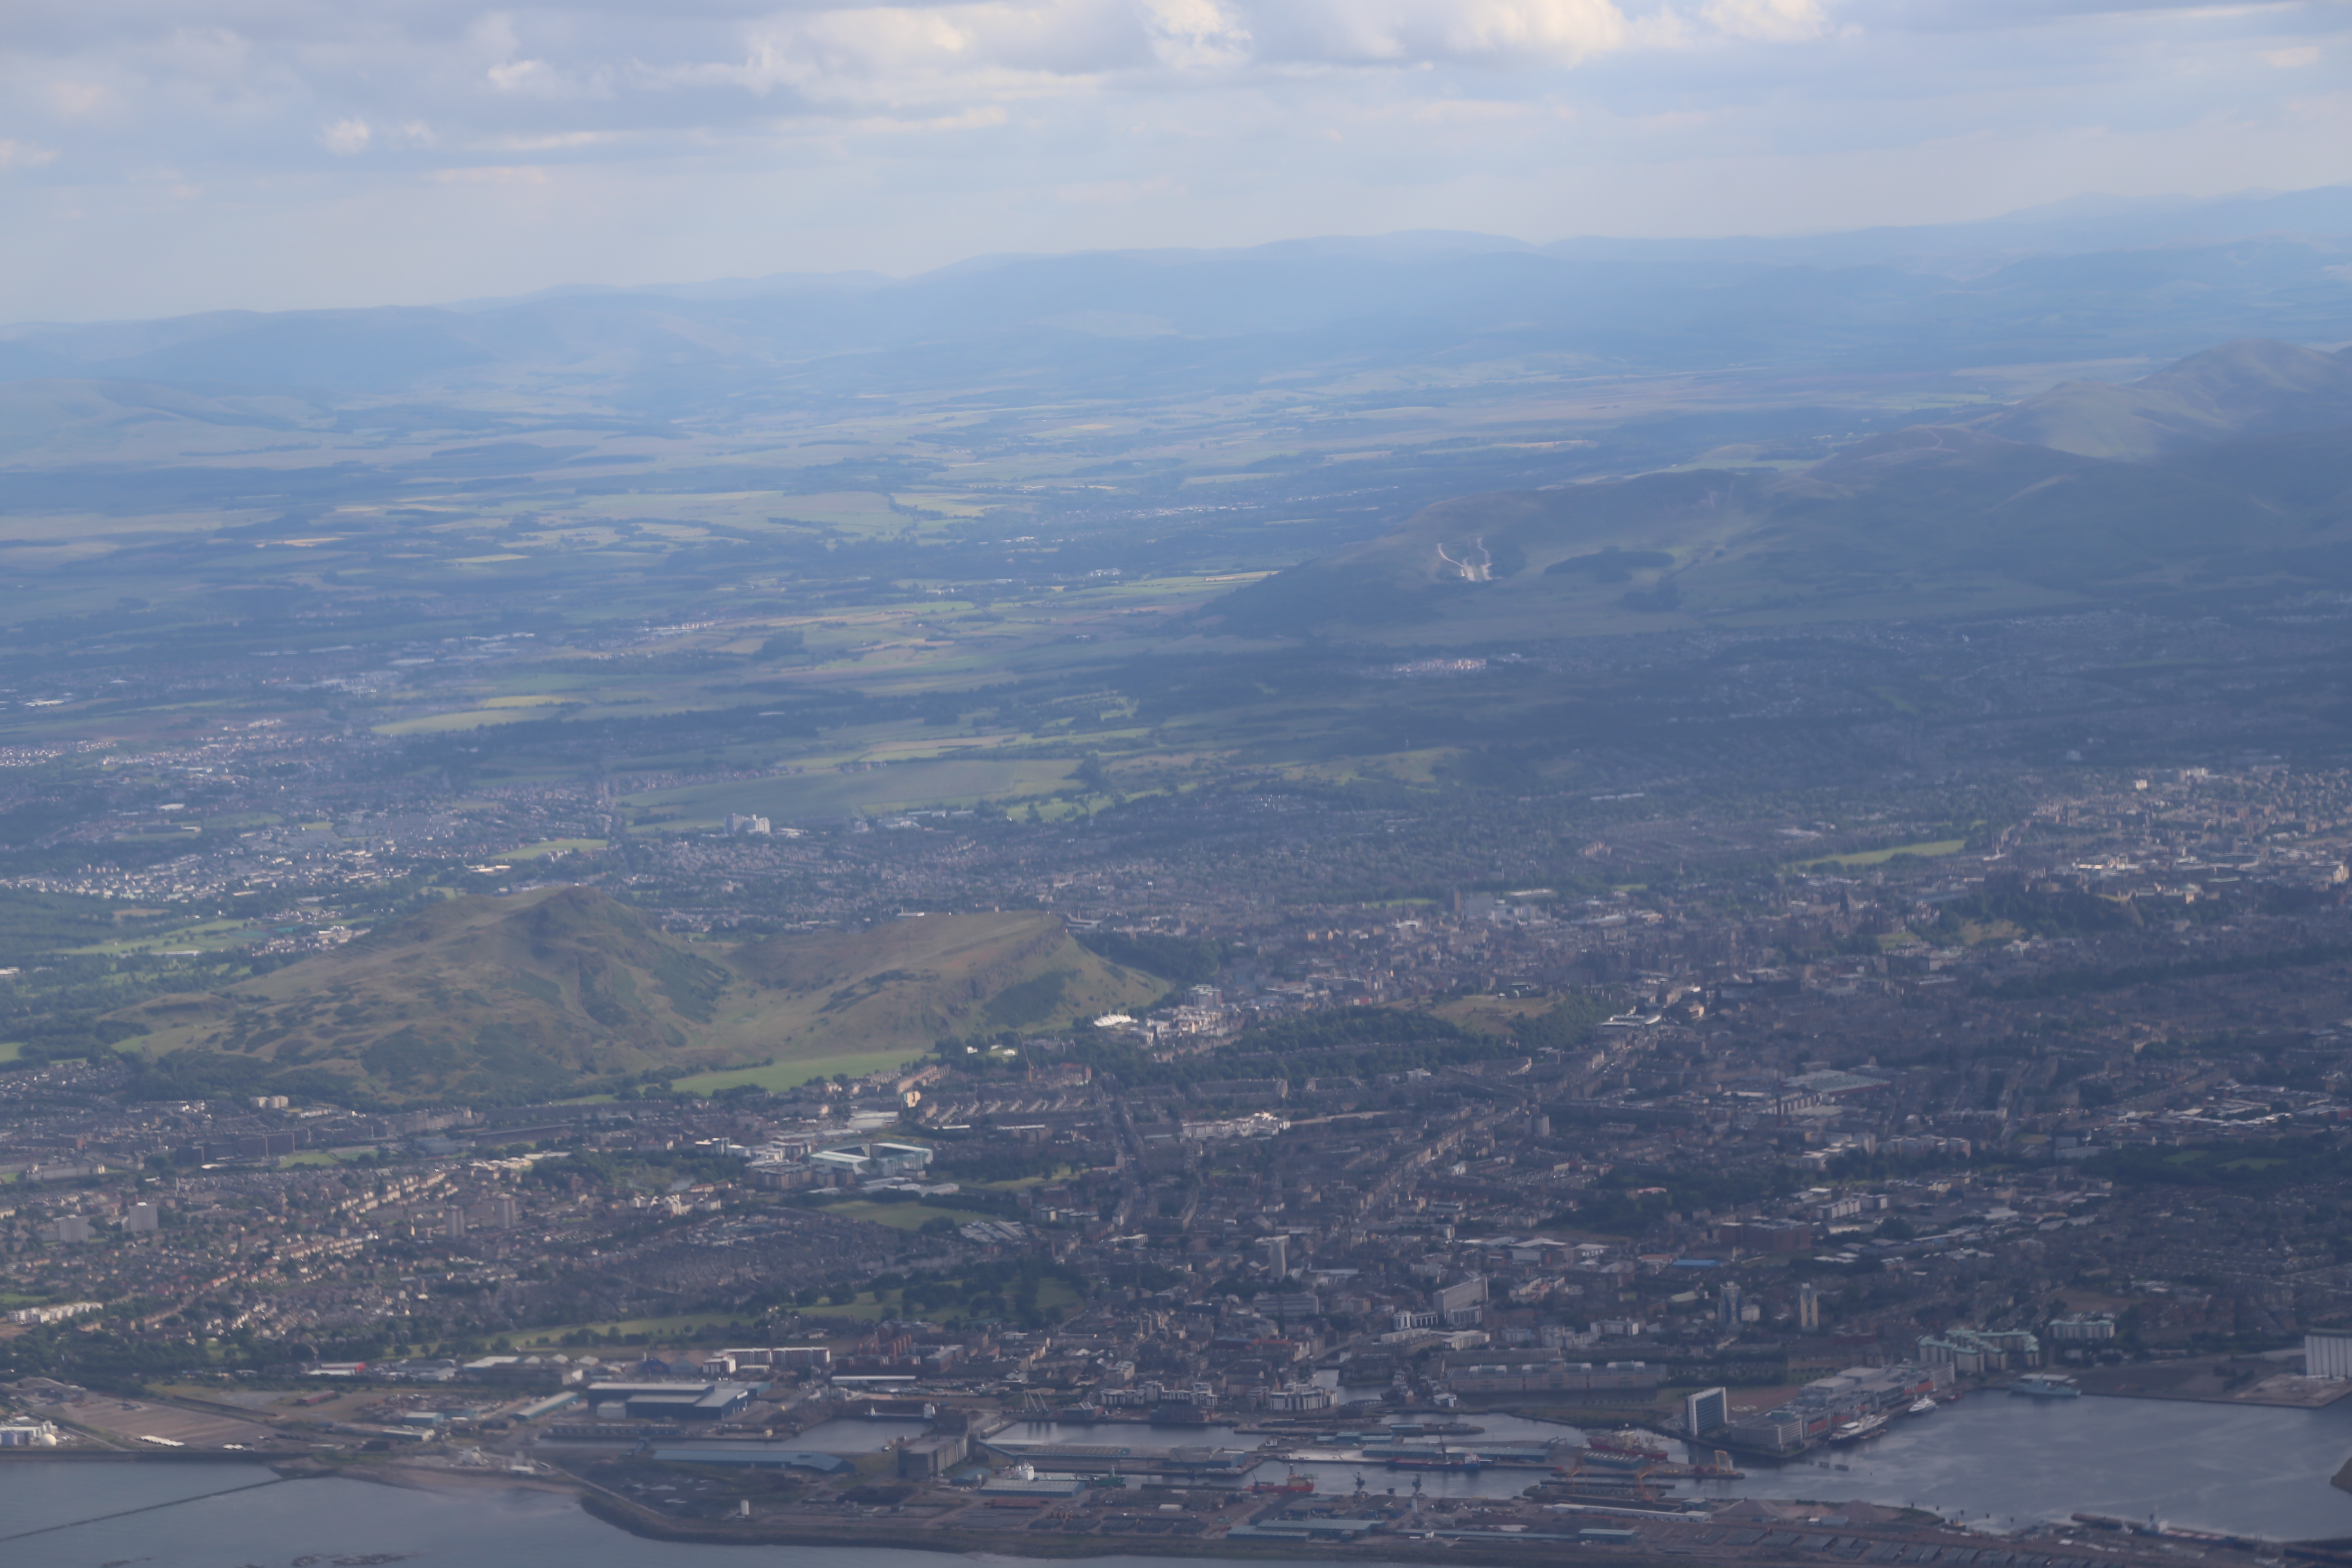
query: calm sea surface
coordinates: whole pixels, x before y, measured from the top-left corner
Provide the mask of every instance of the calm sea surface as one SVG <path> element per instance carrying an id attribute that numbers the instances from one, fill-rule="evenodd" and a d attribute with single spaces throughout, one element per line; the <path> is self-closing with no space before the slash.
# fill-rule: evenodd
<path id="1" fill-rule="evenodd" d="M 1910 1420 L 1866 1446 L 1777 1468 L 1756 1465 L 1746 1481 L 1690 1488 L 1708 1496 L 1748 1495 L 1914 1504 L 2000 1530 L 2082 1510 L 2284 1538 L 2352 1536 L 2352 1497 L 2327 1484 L 2352 1451 L 2352 1406 L 2313 1412 L 2091 1398 L 2044 1403 L 1993 1394 Z M 749 1550 L 643 1542 L 588 1518 L 566 1497 L 521 1489 L 427 1493 L 333 1479 L 278 1483 L 262 1466 L 94 1464 L 32 1461 L 0 1464 L 0 1563 L 16 1568 L 287 1568 L 298 1561 L 398 1553 L 421 1568 L 708 1568 Z M 1251 1443 L 1222 1428 L 1179 1433 L 1132 1426 L 1036 1426 L 1007 1430 L 1005 1440 L 1117 1442 L 1142 1452 L 1188 1442 Z M 759 1556 L 783 1568 L 937 1568 L 938 1555 L 879 1549 L 764 1547 Z M 1367 1465 L 1303 1464 L 1325 1492 L 1411 1490 L 1412 1479 Z M 1475 1476 L 1423 1476 L 1427 1495 L 1509 1495 L 1536 1479 L 1536 1471 L 1496 1469 Z M 1470 1415 L 1490 1441 L 1557 1435 L 1563 1429 L 1506 1416 Z M 863 1446 L 867 1428 L 837 1422 L 835 1448 Z M 1150 1558 L 1117 1558 L 1104 1563 L 1164 1568 Z M 879 1438 L 899 1434 L 902 1425 L 875 1423 Z M 1453 1440 L 1475 1450 L 1478 1436 Z"/>

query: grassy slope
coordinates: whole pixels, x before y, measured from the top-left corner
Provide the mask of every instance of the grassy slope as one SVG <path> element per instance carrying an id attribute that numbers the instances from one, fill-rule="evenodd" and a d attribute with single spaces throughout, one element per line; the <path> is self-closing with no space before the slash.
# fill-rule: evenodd
<path id="1" fill-rule="evenodd" d="M 1047 913 L 935 915 L 898 921 L 865 931 L 823 932 L 778 938 L 737 951 L 731 965 L 759 984 L 755 1007 L 723 1007 L 719 1037 L 748 1047 L 756 1040 L 785 1058 L 926 1047 L 942 1036 L 1043 1028 L 1150 1002 L 1165 988 L 1155 980 L 1101 960 L 1072 942 L 1058 919 Z"/>
<path id="2" fill-rule="evenodd" d="M 1013 800 L 1046 795 L 1066 785 L 1078 764 L 1074 760 L 1045 758 L 1003 761 L 977 756 L 910 760 L 845 773 L 832 769 L 801 774 L 690 785 L 624 797 L 625 807 L 664 812 L 662 826 L 671 831 L 713 826 L 731 813 L 766 816 L 782 824 L 928 806 L 969 806 L 983 799 Z"/>
<path id="3" fill-rule="evenodd" d="M 665 1063 L 715 1059 L 707 1032 L 730 973 L 651 926 L 639 913 L 591 889 L 551 889 L 513 899 L 457 899 L 384 926 L 352 944 L 213 994 L 166 997 L 131 1011 L 131 1018 L 156 1026 L 146 1045 L 155 1054 L 189 1045 L 258 1057 L 284 1068 L 306 1068 L 351 1076 L 386 1099 L 558 1091 L 582 1077 L 640 1071 Z"/>
<path id="4" fill-rule="evenodd" d="M 2134 384 L 2068 383 L 1975 423 L 1975 427 L 2011 440 L 2032 442 L 2077 455 L 2127 460 L 2149 458 L 2190 446 L 2240 435 L 2268 435 L 2352 422 L 2352 354 L 2320 353 L 2284 343 L 2251 339 L 2221 346 L 2172 364 Z"/>
<path id="5" fill-rule="evenodd" d="M 796 935 L 751 945 L 721 964 L 714 952 L 662 933 L 634 910 L 593 889 L 573 887 L 507 899 L 457 899 L 380 930 L 355 943 L 218 993 L 163 997 L 125 1014 L 152 1029 L 142 1047 L 156 1056 L 187 1047 L 244 1053 L 282 1069 L 339 1074 L 372 1096 L 393 1100 L 560 1094 L 586 1079 L 657 1069 L 691 1073 L 772 1057 L 803 1065 L 856 1058 L 883 1062 L 920 1053 L 942 1034 L 1034 1028 L 1150 1000 L 1161 987 L 1080 950 L 1053 916 L 1033 913 L 961 915 L 902 921 L 872 931 Z"/>

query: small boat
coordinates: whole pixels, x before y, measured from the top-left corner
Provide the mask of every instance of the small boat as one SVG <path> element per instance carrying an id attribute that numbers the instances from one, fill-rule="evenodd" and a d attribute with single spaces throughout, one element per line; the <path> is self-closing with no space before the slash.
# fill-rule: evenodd
<path id="1" fill-rule="evenodd" d="M 1857 1418 L 1834 1427 L 1829 1436 L 1829 1441 L 1834 1445 L 1851 1444 L 1877 1436 L 1885 1430 L 1891 1419 L 1887 1414 L 1880 1413 Z"/>
<path id="2" fill-rule="evenodd" d="M 2042 1398 L 2060 1398 L 2068 1399 L 2080 1397 L 2082 1391 L 2071 1377 L 2062 1374 L 2044 1373 L 2032 1373 L 2015 1379 L 2008 1387 L 2011 1394 Z"/>
<path id="3" fill-rule="evenodd" d="M 1937 1402 L 1930 1396 L 1923 1396 L 1909 1406 L 1907 1413 L 1913 1415 L 1920 1415 L 1934 1413 L 1937 1408 Z"/>

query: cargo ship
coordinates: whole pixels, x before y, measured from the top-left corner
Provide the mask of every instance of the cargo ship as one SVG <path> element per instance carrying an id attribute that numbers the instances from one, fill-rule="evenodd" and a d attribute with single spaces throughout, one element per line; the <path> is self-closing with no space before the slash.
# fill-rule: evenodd
<path id="1" fill-rule="evenodd" d="M 1264 1495 L 1274 1494 L 1311 1494 L 1315 1492 L 1317 1482 L 1310 1477 L 1302 1477 L 1293 1469 L 1282 1482 L 1260 1481 L 1253 1483 L 1250 1489 L 1253 1494 Z"/>

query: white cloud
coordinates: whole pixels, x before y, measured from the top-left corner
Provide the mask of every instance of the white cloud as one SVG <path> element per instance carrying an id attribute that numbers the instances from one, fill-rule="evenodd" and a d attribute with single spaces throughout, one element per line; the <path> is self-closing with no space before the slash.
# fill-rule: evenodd
<path id="1" fill-rule="evenodd" d="M 2322 51 L 2317 46 L 2306 46 L 2263 51 L 2256 56 L 2265 64 L 2274 68 L 2287 69 L 2297 68 L 2317 63 L 2322 57 Z"/>
<path id="2" fill-rule="evenodd" d="M 373 129 L 365 120 L 348 117 L 322 129 L 318 139 L 321 146 L 331 153 L 341 156 L 355 155 L 367 150 L 373 139 Z"/>
<path id="3" fill-rule="evenodd" d="M 1710 26 L 1734 37 L 1781 41 L 1797 41 L 1819 37 L 1827 27 L 1827 18 L 1819 0 L 1707 0 L 1700 14 Z"/>
<path id="4" fill-rule="evenodd" d="M 1450 63 L 1494 65 L 1572 65 L 1592 55 L 1623 47 L 1630 35 L 1627 18 L 1610 0 L 1257 0 L 1251 30 L 1260 43 L 1259 58 L 1284 62 L 1397 67 Z"/>
<path id="5" fill-rule="evenodd" d="M 546 91 L 555 84 L 555 73 L 546 62 L 534 58 L 492 65 L 485 72 L 486 79 L 501 92 Z"/>
<path id="6" fill-rule="evenodd" d="M 1246 61 L 1254 40 L 1245 23 L 1213 0 L 1145 0 L 1144 8 L 1161 64 L 1178 71 L 1231 68 Z"/>
<path id="7" fill-rule="evenodd" d="M 90 81 L 62 79 L 48 83 L 47 95 L 57 114 L 67 119 L 85 119 L 99 115 L 119 105 L 119 96 L 108 85 Z"/>
<path id="8" fill-rule="evenodd" d="M 58 155 L 56 150 L 14 140 L 0 140 L 0 169 L 38 167 L 53 162 Z"/>
<path id="9" fill-rule="evenodd" d="M 980 91 L 1007 86 L 1009 78 L 1079 78 L 1150 67 L 1158 61 L 1147 11 L 1118 0 L 983 0 L 980 4 L 925 6 L 879 5 L 826 9 L 774 18 L 751 30 L 749 58 L 740 68 L 717 70 L 757 89 L 789 84 L 821 98 L 932 96 L 941 84 L 962 82 Z"/>

